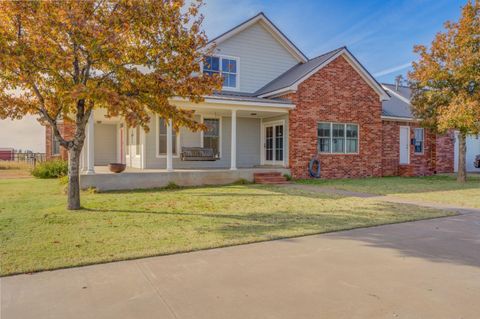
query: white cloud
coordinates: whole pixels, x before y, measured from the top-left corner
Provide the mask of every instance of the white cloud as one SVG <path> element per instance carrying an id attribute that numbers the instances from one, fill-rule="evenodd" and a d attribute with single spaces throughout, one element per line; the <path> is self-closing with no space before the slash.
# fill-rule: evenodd
<path id="1" fill-rule="evenodd" d="M 375 77 L 378 77 L 390 74 L 407 68 L 411 66 L 413 64 L 410 62 L 408 63 L 407 63 L 393 67 L 386 69 L 385 69 L 374 74 Z"/>

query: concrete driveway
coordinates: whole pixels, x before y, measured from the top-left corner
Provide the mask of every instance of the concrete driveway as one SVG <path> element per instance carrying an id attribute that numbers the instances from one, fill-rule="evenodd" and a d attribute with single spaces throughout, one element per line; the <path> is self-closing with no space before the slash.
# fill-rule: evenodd
<path id="1" fill-rule="evenodd" d="M 1 318 L 179 318 L 380 318 L 480 318 L 480 214 L 468 214 L 460 216 L 370 228 L 205 251 L 55 271 L 1 278 Z"/>

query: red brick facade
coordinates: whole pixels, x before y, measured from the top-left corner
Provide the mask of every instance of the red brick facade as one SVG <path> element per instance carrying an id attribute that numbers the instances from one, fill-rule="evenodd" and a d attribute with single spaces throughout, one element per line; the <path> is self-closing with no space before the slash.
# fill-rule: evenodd
<path id="1" fill-rule="evenodd" d="M 382 122 L 381 118 L 382 106 L 378 95 L 343 57 L 339 57 L 300 84 L 296 93 L 288 96 L 295 103 L 296 108 L 289 113 L 289 161 L 293 178 L 308 178 L 308 164 L 312 157 L 317 155 L 317 123 L 323 121 L 345 123 L 354 123 L 359 125 L 359 154 L 319 154 L 322 178 L 332 178 L 382 176 Z"/>
<path id="2" fill-rule="evenodd" d="M 416 176 L 431 175 L 437 172 L 453 172 L 453 141 L 451 136 L 438 137 L 425 129 L 424 144 L 424 153 L 415 155 L 413 146 L 410 147 L 410 165 L 399 165 L 399 138 L 400 126 L 410 126 L 411 138 L 415 137 L 413 127 L 419 127 L 416 123 L 409 122 L 381 121 L 382 105 L 378 93 L 373 90 L 350 64 L 343 57 L 339 57 L 300 84 L 296 92 L 285 96 L 293 101 L 297 107 L 289 113 L 289 163 L 293 178 L 308 178 L 308 162 L 316 155 L 321 163 L 321 178 L 340 178 L 382 176 Z M 320 122 L 354 123 L 359 125 L 359 154 L 318 154 L 317 147 L 317 124 Z"/>
<path id="3" fill-rule="evenodd" d="M 58 159 L 68 160 L 68 153 L 66 149 L 60 146 L 60 154 L 52 154 L 52 142 L 53 144 L 52 127 L 48 125 L 46 127 L 46 156 L 47 160 Z M 73 123 L 65 121 L 64 123 L 59 123 L 59 130 L 62 136 L 66 139 L 72 139 L 75 129 Z"/>

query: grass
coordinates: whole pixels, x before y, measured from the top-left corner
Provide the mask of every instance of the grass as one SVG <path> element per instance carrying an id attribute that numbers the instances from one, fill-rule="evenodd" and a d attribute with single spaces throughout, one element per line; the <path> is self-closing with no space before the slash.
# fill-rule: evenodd
<path id="1" fill-rule="evenodd" d="M 347 229 L 443 216 L 448 215 L 446 212 L 406 205 L 383 203 L 368 199 L 344 198 L 260 185 L 234 185 L 219 187 L 187 188 L 172 190 L 150 190 L 102 193 L 82 192 L 82 203 L 86 209 L 76 212 L 70 212 L 65 209 L 66 197 L 58 180 L 29 179 L 0 179 L 0 275 L 7 275 L 75 266 L 233 245 Z"/>
<path id="2" fill-rule="evenodd" d="M 6 161 L 0 160 L 0 170 L 24 170 L 28 171 L 31 169 L 31 165 L 28 165 L 30 164 L 24 162 Z"/>
<path id="3" fill-rule="evenodd" d="M 415 200 L 444 204 L 456 205 L 465 207 L 480 208 L 480 176 L 476 175 L 470 175 L 466 184 L 457 183 L 455 176 L 445 175 L 436 175 L 438 176 L 420 177 L 392 177 L 374 178 L 352 179 L 326 180 L 301 180 L 296 182 L 302 184 L 310 184 L 352 191 L 384 195 L 388 195 Z"/>

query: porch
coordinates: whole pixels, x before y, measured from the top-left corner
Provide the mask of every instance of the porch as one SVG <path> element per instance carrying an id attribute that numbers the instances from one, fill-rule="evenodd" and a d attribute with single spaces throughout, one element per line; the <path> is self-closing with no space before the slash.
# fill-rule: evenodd
<path id="1" fill-rule="evenodd" d="M 226 169 L 180 169 L 169 171 L 166 169 L 147 169 L 127 168 L 124 172 L 119 174 L 111 173 L 106 166 L 95 167 L 96 174 L 82 175 L 80 183 L 82 189 L 93 187 L 100 191 L 142 189 L 165 187 L 172 182 L 180 186 L 218 185 L 234 183 L 240 179 L 244 179 L 248 181 L 253 181 L 255 173 L 260 173 L 278 172 L 283 175 L 290 174 L 290 170 L 282 167 L 271 167 L 243 168 L 234 170 Z"/>
<path id="2" fill-rule="evenodd" d="M 81 184 L 82 188 L 95 187 L 100 190 L 129 189 L 140 188 L 163 187 L 173 182 L 181 186 L 227 184 L 242 178 L 252 182 L 254 173 L 272 169 L 284 173 L 288 173 L 288 111 L 293 108 L 292 104 L 282 101 L 273 102 L 215 99 L 211 98 L 200 104 L 196 104 L 184 101 L 176 101 L 177 107 L 196 111 L 193 119 L 208 126 L 208 131 L 194 132 L 182 127 L 177 131 L 173 130 L 173 124 L 155 115 L 151 116 L 148 133 L 140 128 L 129 128 L 121 118 L 107 118 L 101 110 L 96 110 L 92 115 L 87 128 L 86 141 L 82 158 L 82 169 Z M 188 160 L 181 156 L 183 148 L 192 147 L 207 148 L 213 150 L 215 157 L 208 161 Z M 127 170 L 120 174 L 110 174 L 107 169 L 107 165 L 113 162 L 126 164 Z"/>

